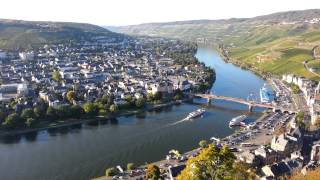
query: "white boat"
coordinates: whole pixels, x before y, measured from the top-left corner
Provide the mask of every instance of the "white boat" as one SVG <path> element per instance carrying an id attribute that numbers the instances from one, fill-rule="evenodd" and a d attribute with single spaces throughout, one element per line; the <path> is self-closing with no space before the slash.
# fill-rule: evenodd
<path id="1" fill-rule="evenodd" d="M 264 84 L 264 85 L 260 90 L 260 99 L 262 103 L 270 103 L 272 100 L 272 96 L 269 92 L 266 86 L 266 84 Z"/>
<path id="2" fill-rule="evenodd" d="M 202 115 L 205 111 L 205 109 L 203 108 L 199 109 L 198 109 L 194 111 L 189 113 L 187 117 L 184 119 L 189 120 L 195 118 Z"/>
<path id="3" fill-rule="evenodd" d="M 248 117 L 245 115 L 241 115 L 239 116 L 238 116 L 234 118 L 231 118 L 233 119 L 229 122 L 229 126 L 238 126 L 242 124 L 240 123 Z"/>

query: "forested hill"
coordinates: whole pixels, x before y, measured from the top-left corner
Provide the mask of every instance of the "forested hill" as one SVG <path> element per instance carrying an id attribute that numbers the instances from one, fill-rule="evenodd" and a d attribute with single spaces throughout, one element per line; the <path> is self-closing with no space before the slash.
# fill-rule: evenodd
<path id="1" fill-rule="evenodd" d="M 59 22 L 46 22 L 26 21 L 16 20 L 0 19 L 0 49 L 28 49 L 39 46 L 39 45 L 55 43 L 74 42 L 78 42 L 82 40 L 88 41 L 92 39 L 92 37 L 99 36 L 107 36 L 111 38 L 116 37 L 121 37 L 122 35 L 110 31 L 102 27 L 90 24 L 81 23 Z"/>

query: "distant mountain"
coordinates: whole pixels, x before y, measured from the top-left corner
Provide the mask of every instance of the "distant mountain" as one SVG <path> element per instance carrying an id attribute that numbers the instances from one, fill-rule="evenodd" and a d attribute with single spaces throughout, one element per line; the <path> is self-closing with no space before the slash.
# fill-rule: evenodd
<path id="1" fill-rule="evenodd" d="M 257 72 L 262 74 L 271 73 L 275 75 L 280 75 L 290 73 L 307 77 L 311 79 L 320 80 L 319 76 L 307 70 L 303 63 L 312 59 L 311 52 L 314 46 L 320 45 L 320 9 L 309 10 L 282 12 L 251 18 L 237 18 L 221 20 L 200 20 L 160 23 L 154 23 L 117 27 L 112 28 L 113 31 L 133 35 L 156 36 L 182 39 L 202 43 L 223 44 L 226 49 L 226 53 L 233 62 L 243 67 L 252 68 Z M 313 67 L 320 75 L 320 62 L 315 62 Z"/>
<path id="2" fill-rule="evenodd" d="M 112 32 L 104 28 L 95 25 L 82 23 L 60 22 L 48 22 L 26 21 L 16 20 L 0 19 L 0 49 L 29 49 L 40 45 L 52 43 L 77 42 L 84 40 L 90 40 L 92 37 L 99 36 L 118 37 L 122 35 Z"/>
<path id="3" fill-rule="evenodd" d="M 112 31 L 135 35 L 162 36 L 172 38 L 178 38 L 188 40 L 197 40 L 203 38 L 213 41 L 222 40 L 235 43 L 239 42 L 244 43 L 241 41 L 236 40 L 241 36 L 241 38 L 249 40 L 248 44 L 253 44 L 257 42 L 252 42 L 251 43 L 250 36 L 255 36 L 257 32 L 259 34 L 263 31 L 261 38 L 258 40 L 257 44 L 267 41 L 271 41 L 278 38 L 304 33 L 319 27 L 319 24 L 307 23 L 316 18 L 320 18 L 320 9 L 315 9 L 313 10 L 293 11 L 276 13 L 268 15 L 251 18 L 236 18 L 221 20 L 201 20 L 183 21 L 163 23 L 151 23 L 129 26 L 113 27 Z M 275 30 L 276 34 L 269 36 L 268 33 Z"/>

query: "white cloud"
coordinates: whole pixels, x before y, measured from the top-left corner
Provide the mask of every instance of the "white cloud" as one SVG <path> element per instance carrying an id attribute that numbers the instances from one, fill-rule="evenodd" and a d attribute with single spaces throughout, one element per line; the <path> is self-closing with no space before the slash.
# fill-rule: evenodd
<path id="1" fill-rule="evenodd" d="M 53 0 L 1 0 L 0 7 L 0 18 L 49 21 L 61 21 L 84 22 L 102 25 L 119 25 L 136 24 L 150 22 L 159 22 L 185 20 L 198 19 L 216 19 L 236 17 L 250 17 L 282 11 L 320 8 L 320 0 L 229 0 Z"/>

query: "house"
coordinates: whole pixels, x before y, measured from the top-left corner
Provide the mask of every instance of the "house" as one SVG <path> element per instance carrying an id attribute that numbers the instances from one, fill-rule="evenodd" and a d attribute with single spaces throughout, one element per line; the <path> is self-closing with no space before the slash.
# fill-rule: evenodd
<path id="1" fill-rule="evenodd" d="M 177 177 L 181 172 L 182 171 L 184 170 L 186 166 L 183 164 L 182 165 L 174 166 L 170 166 L 168 169 L 170 180 L 175 180 Z"/>
<path id="2" fill-rule="evenodd" d="M 249 151 L 245 151 L 243 152 L 238 156 L 239 160 L 251 166 L 251 167 L 255 167 L 259 164 L 259 160 L 257 156 L 253 153 Z"/>
<path id="3" fill-rule="evenodd" d="M 280 163 L 276 163 L 271 165 L 267 165 L 263 167 L 261 168 L 263 169 L 261 169 L 264 175 L 268 177 L 278 177 L 284 175 L 289 175 L 290 173 L 290 169 L 286 163 L 284 162 L 278 162 Z"/>
<path id="4" fill-rule="evenodd" d="M 150 85 L 148 89 L 148 93 L 150 93 L 155 94 L 159 92 L 164 93 L 169 93 L 169 94 L 173 92 L 173 87 L 171 83 L 167 82 L 160 82 L 158 83 L 154 83 Z"/>
<path id="5" fill-rule="evenodd" d="M 320 161 L 320 142 L 318 141 L 317 143 L 316 141 L 312 147 L 310 159 L 310 161 L 316 161 L 316 162 Z"/>
<path id="6" fill-rule="evenodd" d="M 286 74 L 288 75 L 283 75 L 282 78 L 282 80 L 286 81 L 288 83 L 292 83 L 294 78 L 295 78 L 295 76 L 291 74 Z"/>
<path id="7" fill-rule="evenodd" d="M 271 148 L 275 151 L 281 155 L 288 156 L 292 153 L 292 152 L 301 150 L 302 144 L 302 135 L 300 130 L 298 127 L 294 129 L 291 129 L 288 133 L 282 134 L 278 136 L 274 136 L 271 142 Z"/>
<path id="8" fill-rule="evenodd" d="M 68 78 L 73 78 L 74 76 L 74 74 L 78 73 L 79 69 L 78 67 L 62 67 L 64 68 L 60 68 L 59 71 L 60 74 L 63 79 Z"/>
<path id="9" fill-rule="evenodd" d="M 314 104 L 310 107 L 311 121 L 312 125 L 313 125 L 317 124 L 320 117 L 320 104 Z"/>
<path id="10" fill-rule="evenodd" d="M 7 57 L 7 53 L 5 52 L 0 49 L 0 59 L 6 59 Z"/>
<path id="11" fill-rule="evenodd" d="M 23 60 L 34 60 L 34 54 L 31 50 L 30 52 L 20 52 L 19 55 L 20 59 Z"/>
<path id="12" fill-rule="evenodd" d="M 268 177 L 274 177 L 272 178 L 279 177 L 285 175 L 289 175 L 298 170 L 302 168 L 302 162 L 297 160 L 289 160 L 287 161 L 282 161 L 278 163 L 275 163 L 271 165 L 267 165 L 263 167 L 261 169 L 264 175 Z"/>
<path id="13" fill-rule="evenodd" d="M 16 83 L 12 84 L 2 84 L 0 87 L 0 91 L 3 95 L 5 94 L 9 94 L 24 95 L 28 93 L 28 89 L 27 84 L 23 83 Z"/>
<path id="14" fill-rule="evenodd" d="M 260 147 L 254 151 L 254 153 L 257 157 L 261 163 L 262 164 L 271 164 L 277 161 L 278 159 L 278 155 L 275 151 L 270 148 L 265 146 L 262 146 Z"/>
<path id="15" fill-rule="evenodd" d="M 179 89 L 183 91 L 186 91 L 190 89 L 191 87 L 191 85 L 186 78 L 182 77 L 178 77 L 172 76 L 168 78 L 173 84 L 173 89 L 175 90 Z"/>

